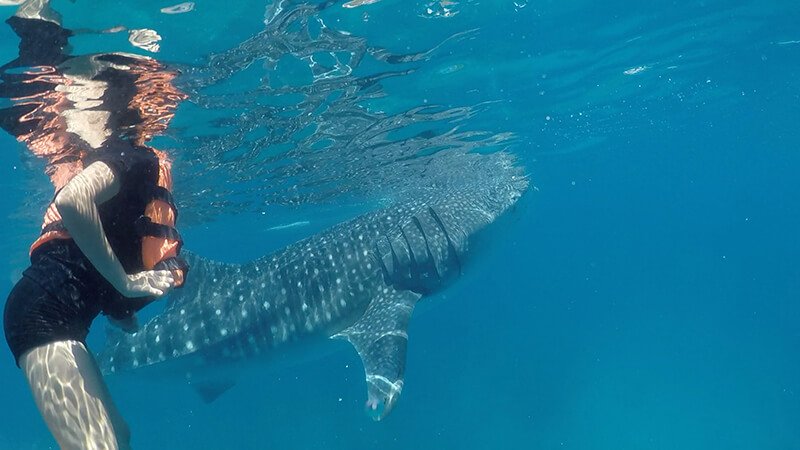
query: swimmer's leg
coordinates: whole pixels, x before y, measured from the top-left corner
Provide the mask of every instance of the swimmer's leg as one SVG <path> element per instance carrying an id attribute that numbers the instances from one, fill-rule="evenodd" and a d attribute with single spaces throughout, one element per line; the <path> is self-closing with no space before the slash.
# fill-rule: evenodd
<path id="1" fill-rule="evenodd" d="M 130 434 L 127 426 L 114 405 L 94 359 L 82 343 L 75 341 L 60 341 L 34 348 L 22 355 L 19 362 L 30 386 L 36 404 L 53 436 L 63 450 L 102 450 L 129 449 Z"/>

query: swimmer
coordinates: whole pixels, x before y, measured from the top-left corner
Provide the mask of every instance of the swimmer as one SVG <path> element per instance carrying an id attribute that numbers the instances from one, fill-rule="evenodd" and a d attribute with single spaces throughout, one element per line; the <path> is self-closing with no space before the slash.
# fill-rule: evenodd
<path id="1" fill-rule="evenodd" d="M 16 362 L 26 377 L 37 407 L 61 449 L 129 449 L 130 433 L 113 402 L 94 359 L 84 343 L 91 324 L 98 315 L 105 314 L 112 323 L 131 333 L 137 329 L 135 313 L 158 297 L 183 284 L 189 268 L 179 255 L 182 241 L 175 227 L 177 213 L 171 194 L 171 166 L 166 154 L 145 144 L 165 129 L 183 95 L 170 82 L 176 75 L 151 58 L 121 53 L 70 56 L 66 51 L 72 31 L 62 28 L 59 15 L 49 7 L 49 0 L 27 0 L 7 22 L 21 39 L 18 58 L 0 67 L 0 97 L 12 105 L 0 110 L 0 126 L 26 145 L 33 154 L 45 160 L 46 172 L 57 190 L 45 213 L 41 233 L 30 248 L 30 265 L 10 293 L 4 309 L 4 334 Z"/>

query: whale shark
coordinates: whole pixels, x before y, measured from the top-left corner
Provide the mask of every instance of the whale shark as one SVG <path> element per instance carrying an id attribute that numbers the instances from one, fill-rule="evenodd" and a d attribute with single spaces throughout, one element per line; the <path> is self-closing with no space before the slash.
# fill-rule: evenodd
<path id="1" fill-rule="evenodd" d="M 385 206 L 311 236 L 268 255 L 243 264 L 221 263 L 186 252 L 191 272 L 184 287 L 171 293 L 164 310 L 131 334 L 120 332 L 110 335 L 97 360 L 103 373 L 111 374 L 192 357 L 194 371 L 269 355 L 281 348 L 316 339 L 343 339 L 351 343 L 363 362 L 367 388 L 366 412 L 375 420 L 383 419 L 393 408 L 403 388 L 409 321 L 418 300 L 444 289 L 459 276 L 468 256 L 470 239 L 516 203 L 528 187 L 528 178 L 507 152 L 461 155 L 468 161 L 447 180 L 424 188 L 410 189 Z"/>

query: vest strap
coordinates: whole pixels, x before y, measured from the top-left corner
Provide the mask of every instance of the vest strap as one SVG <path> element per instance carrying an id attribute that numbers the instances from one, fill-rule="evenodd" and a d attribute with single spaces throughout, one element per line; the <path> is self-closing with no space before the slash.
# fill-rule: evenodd
<path id="1" fill-rule="evenodd" d="M 178 210 L 175 204 L 173 196 L 171 192 L 167 189 L 161 186 L 156 185 L 149 188 L 148 194 L 152 200 L 159 200 L 165 202 L 171 208 L 175 218 L 175 222 L 177 223 L 178 215 Z"/>
<path id="2" fill-rule="evenodd" d="M 62 232 L 68 231 L 64 225 L 62 220 L 57 220 L 46 225 L 41 229 L 40 236 L 48 233 L 57 231 Z"/>
<path id="3" fill-rule="evenodd" d="M 147 216 L 142 215 L 136 220 L 135 224 L 136 230 L 139 236 L 142 237 L 148 236 L 153 237 L 163 238 L 179 242 L 178 252 L 182 245 L 183 241 L 178 231 L 173 227 L 166 225 L 155 223 Z"/>

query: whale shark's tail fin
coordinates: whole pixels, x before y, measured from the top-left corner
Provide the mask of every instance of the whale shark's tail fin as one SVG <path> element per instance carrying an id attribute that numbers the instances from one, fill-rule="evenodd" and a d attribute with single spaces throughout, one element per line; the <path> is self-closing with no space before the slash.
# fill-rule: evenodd
<path id="1" fill-rule="evenodd" d="M 403 386 L 403 379 L 406 360 L 408 324 L 415 304 L 421 296 L 409 291 L 398 291 L 389 288 L 372 301 L 363 316 L 354 324 L 332 337 L 348 340 L 360 355 L 365 370 L 368 393 L 366 408 L 368 414 L 375 420 L 380 420 L 389 414 L 398 398 Z"/>

